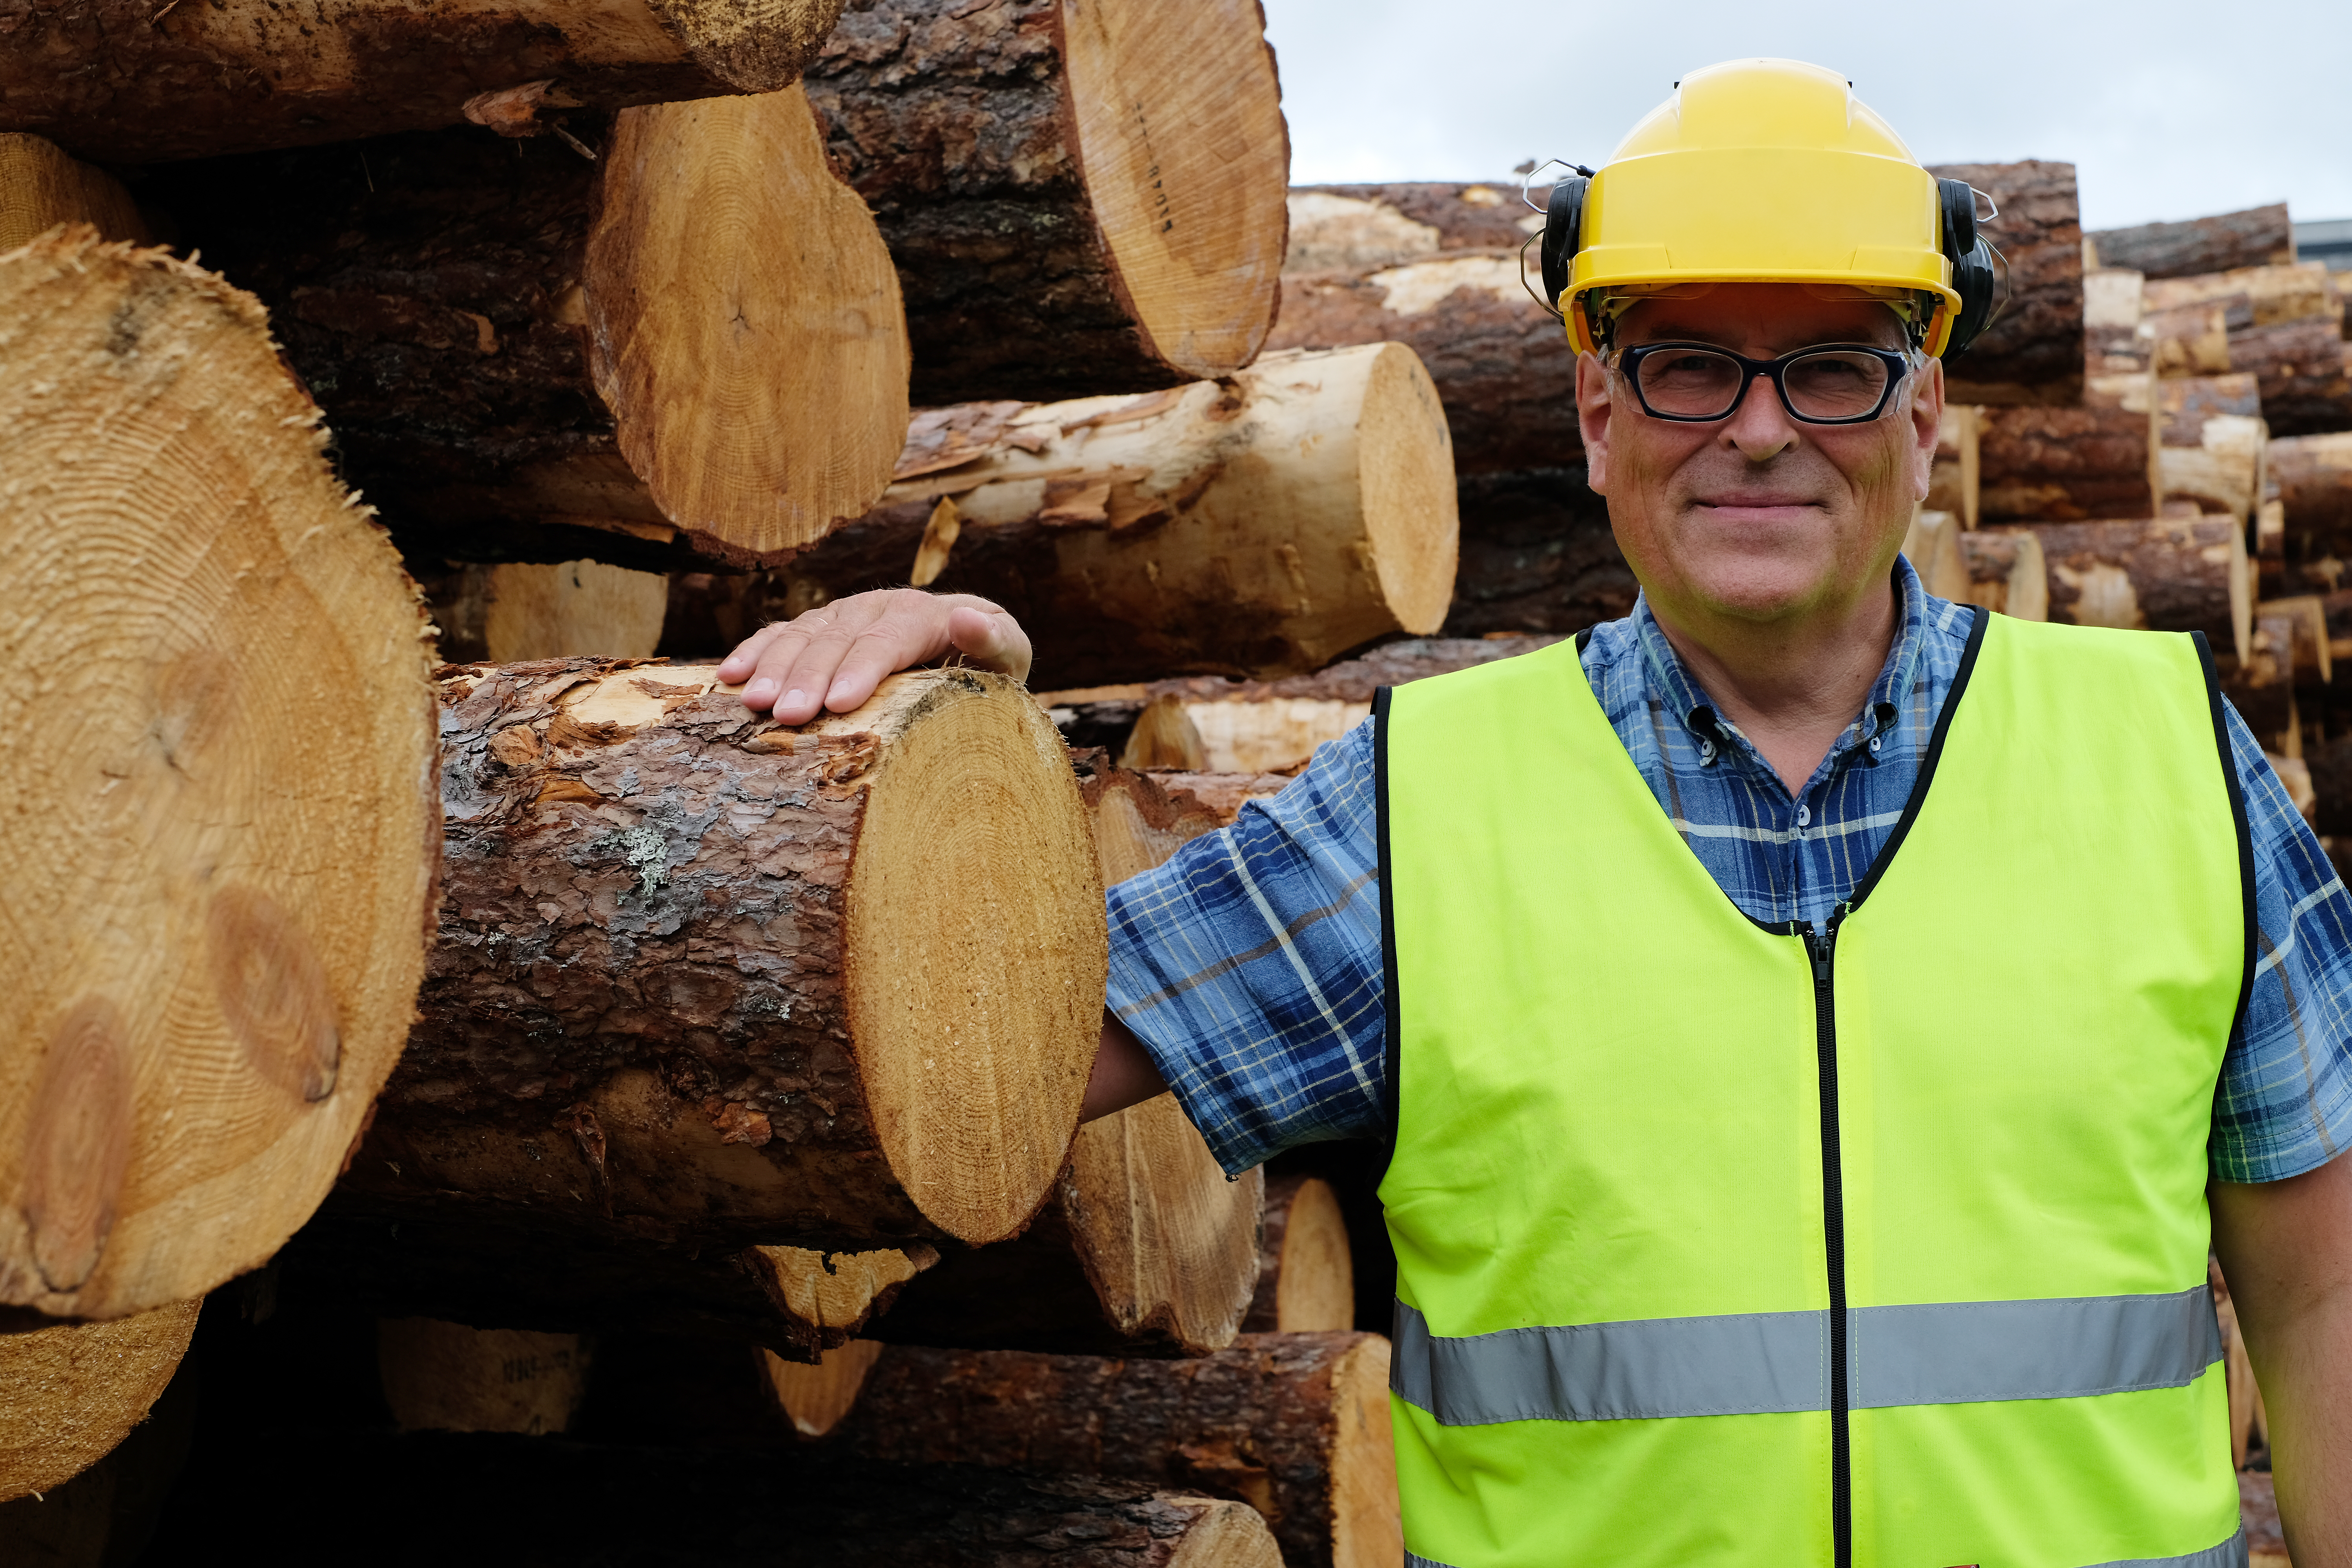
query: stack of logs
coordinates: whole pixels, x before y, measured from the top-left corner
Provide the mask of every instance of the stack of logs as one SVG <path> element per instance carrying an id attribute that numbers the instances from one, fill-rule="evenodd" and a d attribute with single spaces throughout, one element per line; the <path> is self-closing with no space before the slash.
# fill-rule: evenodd
<path id="1" fill-rule="evenodd" d="M 0 78 L 0 561 L 16 608 L 0 645 L 31 670 L 5 763 L 16 798 L 55 803 L 8 821 L 22 921 L 0 949 L 0 1541 L 66 1561 L 128 1560 L 147 1527 L 181 1555 L 214 1545 L 191 1521 L 276 1517 L 241 1431 L 383 1460 L 341 1468 L 329 1492 L 362 1519 L 369 1473 L 437 1490 L 499 1455 L 422 1434 L 571 1435 L 541 1456 L 752 1445 L 807 1479 L 787 1528 L 830 1561 L 1238 1564 L 1400 1563 L 1383 1338 L 1361 1331 L 1349 1240 L 1369 1195 L 1294 1170 L 1228 1179 L 1170 1097 L 1079 1128 L 1105 989 L 1104 883 L 1149 868 L 1280 782 L 1144 774 L 1070 745 L 1019 682 L 952 667 L 893 677 L 861 710 L 789 728 L 747 711 L 708 659 L 756 620 L 885 583 L 989 593 L 1036 631 L 1039 686 L 1307 675 L 1381 640 L 1439 630 L 1454 582 L 1455 483 L 1444 406 L 1412 348 L 1377 341 L 1305 353 L 1271 342 L 1287 232 L 1287 133 L 1255 0 L 1066 6 L 1054 0 L 620 0 L 586 23 L 543 0 L 490 0 L 455 20 L 373 0 L 299 23 L 257 0 L 132 11 L 34 9 Z M 236 1374 L 173 1373 L 319 1314 L 373 1324 L 374 1451 L 318 1439 Z"/>

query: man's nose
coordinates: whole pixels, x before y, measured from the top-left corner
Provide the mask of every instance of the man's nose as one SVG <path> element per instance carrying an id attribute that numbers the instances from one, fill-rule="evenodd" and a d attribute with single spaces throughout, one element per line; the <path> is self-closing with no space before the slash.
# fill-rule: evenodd
<path id="1" fill-rule="evenodd" d="M 1745 396 L 1726 425 L 1722 438 L 1738 450 L 1749 463 L 1762 463 L 1794 446 L 1801 437 L 1769 375 L 1759 374 L 1750 381 Z"/>

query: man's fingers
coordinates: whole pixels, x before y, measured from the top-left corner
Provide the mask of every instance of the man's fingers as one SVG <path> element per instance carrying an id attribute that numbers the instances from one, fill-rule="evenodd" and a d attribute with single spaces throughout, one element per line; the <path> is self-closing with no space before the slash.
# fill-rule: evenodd
<path id="1" fill-rule="evenodd" d="M 834 671 L 824 697 L 824 706 L 835 712 L 847 712 L 866 703 L 885 676 L 924 660 L 923 652 L 908 653 L 900 639 L 907 628 L 892 625 L 887 619 L 868 627 L 848 645 Z"/>
<path id="2" fill-rule="evenodd" d="M 1027 637 L 1013 616 L 1001 610 L 965 605 L 950 610 L 948 622 L 949 637 L 956 648 L 977 665 L 1025 679 L 1031 665 L 1032 648 Z"/>
<path id="3" fill-rule="evenodd" d="M 731 684 L 744 680 L 756 668 L 761 655 L 785 628 L 785 623 L 772 623 L 760 628 L 742 640 L 718 666 L 718 677 L 723 682 Z"/>

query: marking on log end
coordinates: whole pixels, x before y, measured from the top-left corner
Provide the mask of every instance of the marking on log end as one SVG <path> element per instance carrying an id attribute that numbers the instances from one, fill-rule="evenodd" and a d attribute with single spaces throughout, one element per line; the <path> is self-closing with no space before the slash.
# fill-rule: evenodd
<path id="1" fill-rule="evenodd" d="M 49 1290 L 67 1293 L 82 1288 L 96 1268 L 117 1216 L 132 1133 L 133 1095 L 129 1046 L 122 1020 L 111 1002 L 90 995 L 77 1004 L 52 1037 L 35 1097 L 27 1140 L 26 1174 L 19 1208 L 32 1237 L 33 1260 Z"/>
<path id="2" fill-rule="evenodd" d="M 254 1073 L 307 1104 L 323 1101 L 333 1092 L 339 1073 L 341 1038 L 335 996 L 313 943 L 266 892 L 234 885 L 218 890 L 209 902 L 207 922 L 215 991 L 224 1018 L 239 1041 Z"/>

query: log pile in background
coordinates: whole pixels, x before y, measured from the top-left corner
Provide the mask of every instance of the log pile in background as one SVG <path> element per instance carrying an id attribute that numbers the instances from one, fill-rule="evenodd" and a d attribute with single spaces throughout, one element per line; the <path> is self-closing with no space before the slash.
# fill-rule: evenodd
<path id="1" fill-rule="evenodd" d="M 618 0 L 589 11 L 539 0 L 493 0 L 443 14 L 386 0 L 362 0 L 328 13 L 298 13 L 258 0 L 238 0 L 166 9 L 119 0 L 78 6 L 28 5 L 12 21 L 9 49 L 0 59 L 0 131 L 36 132 L 86 158 L 136 164 L 236 152 L 330 142 L 462 122 L 529 124 L 533 110 L 604 109 L 779 89 L 790 84 L 832 28 L 842 0 Z"/>
<path id="2" fill-rule="evenodd" d="M 743 567 L 782 557 L 870 505 L 887 479 L 906 427 L 907 348 L 896 271 L 863 204 L 831 174 L 807 102 L 798 89 L 638 109 L 574 120 L 572 138 L 598 153 L 592 162 L 551 136 L 514 142 L 476 127 L 182 164 L 151 174 L 142 194 L 170 211 L 187 244 L 265 300 L 288 354 L 336 425 L 345 474 L 378 505 L 410 559 L 555 562 L 585 556 L 660 570 L 706 556 Z"/>
<path id="3" fill-rule="evenodd" d="M 1274 355 L 1231 378 L 1143 395 L 1043 405 L 978 404 L 927 412 L 913 424 L 895 481 L 876 509 L 795 559 L 786 572 L 785 604 L 803 606 L 866 588 L 906 584 L 982 595 L 1016 614 L 1035 645 L 1034 684 L 1069 686 L 1197 671 L 1271 676 L 1312 669 L 1385 634 L 1433 632 L 1444 616 L 1454 574 L 1456 530 L 1446 425 L 1428 377 L 1410 350 L 1384 343 L 1315 355 Z"/>
<path id="4" fill-rule="evenodd" d="M 2088 236 L 2095 265 L 2134 269 L 2151 279 L 2168 279 L 2294 262 L 2294 244 L 2287 206 L 2282 204 L 2181 222 L 2159 222 L 2126 228 L 2095 232 Z"/>
<path id="5" fill-rule="evenodd" d="M 872 207 L 903 277 L 918 401 L 929 405 L 987 398 L 1055 399 L 1169 386 L 1232 374 L 1255 358 L 1274 319 L 1284 245 L 1287 145 L 1273 59 L 1256 0 L 1205 0 L 1177 6 L 1118 0 L 1077 8 L 1045 0 L 974 5 L 956 0 L 852 0 L 806 79 L 835 167 Z"/>
<path id="6" fill-rule="evenodd" d="M 0 951 L 0 1302 L 58 1315 L 113 1318 L 193 1298 L 267 1260 L 325 1196 L 400 1048 L 423 961 L 440 838 L 425 620 L 394 552 L 323 461 L 319 412 L 283 369 L 254 300 L 165 255 L 95 242 L 86 229 L 49 236 L 0 261 L 0 574 L 15 591 L 0 651 L 42 678 L 20 692 L 4 765 L 11 799 L 44 804 L 0 825 L 15 917 Z"/>
<path id="7" fill-rule="evenodd" d="M 2000 317 L 1963 353 L 1947 364 L 1947 396 L 1954 404 L 2072 405 L 2081 397 L 2084 367 L 2085 295 L 2080 208 L 2074 165 L 2061 162 L 2028 161 L 2003 164 L 1948 164 L 1930 167 L 1937 177 L 1963 180 L 1992 199 L 1997 214 L 1981 225 L 1980 233 L 2000 249 L 2008 266 L 2011 296 Z"/>

